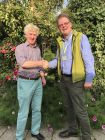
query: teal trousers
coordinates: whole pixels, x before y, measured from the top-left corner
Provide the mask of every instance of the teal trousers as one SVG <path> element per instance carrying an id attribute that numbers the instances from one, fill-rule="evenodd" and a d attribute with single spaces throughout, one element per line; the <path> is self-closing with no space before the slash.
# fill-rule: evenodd
<path id="1" fill-rule="evenodd" d="M 32 116 L 31 131 L 32 134 L 38 134 L 39 132 L 40 127 L 41 123 L 41 111 L 42 95 L 43 90 L 42 87 L 42 83 L 40 78 L 37 80 L 30 80 L 19 78 L 18 77 L 17 86 L 17 95 L 19 106 L 19 108 L 17 120 L 16 136 L 16 140 L 23 140 L 24 138 L 25 129 L 27 121 L 30 105 L 31 105 L 32 112 Z"/>
<path id="2" fill-rule="evenodd" d="M 60 88 L 62 93 L 63 93 L 64 98 L 64 102 L 65 108 L 67 112 L 69 128 L 67 129 L 71 132 L 77 132 L 78 130 L 79 127 L 81 131 L 81 140 L 91 140 L 91 131 L 89 119 L 86 107 L 85 99 L 84 86 L 84 81 L 82 81 L 74 83 L 72 81 L 72 77 L 70 77 L 62 76 L 60 84 Z"/>

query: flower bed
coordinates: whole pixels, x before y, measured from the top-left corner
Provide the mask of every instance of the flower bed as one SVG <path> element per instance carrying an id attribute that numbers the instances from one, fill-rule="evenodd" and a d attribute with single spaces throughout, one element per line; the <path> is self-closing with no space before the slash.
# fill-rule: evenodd
<path id="1" fill-rule="evenodd" d="M 16 46 L 9 42 L 3 42 L 0 46 L 0 84 L 2 84 L 7 80 L 16 80 L 17 73 L 18 71 L 15 58 L 15 50 Z"/>

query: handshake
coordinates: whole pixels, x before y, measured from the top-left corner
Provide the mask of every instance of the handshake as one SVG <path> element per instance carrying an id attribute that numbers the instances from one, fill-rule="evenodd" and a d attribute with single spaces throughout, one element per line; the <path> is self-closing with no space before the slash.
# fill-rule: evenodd
<path id="1" fill-rule="evenodd" d="M 45 69 L 49 68 L 49 64 L 47 60 L 42 60 L 42 68 Z"/>

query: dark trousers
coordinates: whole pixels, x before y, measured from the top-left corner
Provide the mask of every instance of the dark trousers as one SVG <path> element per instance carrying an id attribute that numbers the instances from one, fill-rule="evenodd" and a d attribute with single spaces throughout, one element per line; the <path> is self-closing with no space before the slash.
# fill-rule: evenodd
<path id="1" fill-rule="evenodd" d="M 85 81 L 75 82 L 77 83 L 72 83 L 72 78 L 68 76 L 64 76 L 64 74 L 61 79 L 60 86 L 61 92 L 63 93 L 64 99 L 64 104 L 67 111 L 69 124 L 69 130 L 73 132 L 77 131 L 78 129 L 78 125 L 80 128 L 82 136 L 82 140 L 91 140 L 91 133 L 90 124 L 87 111 L 85 101 L 84 86 L 83 88 L 84 82 Z"/>

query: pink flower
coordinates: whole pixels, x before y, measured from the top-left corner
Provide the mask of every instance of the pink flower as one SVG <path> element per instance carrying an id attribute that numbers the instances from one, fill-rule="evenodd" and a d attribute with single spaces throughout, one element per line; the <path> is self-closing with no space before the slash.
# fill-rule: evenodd
<path id="1" fill-rule="evenodd" d="M 8 52 L 8 51 L 4 49 L 0 51 L 0 52 L 4 54 Z"/>
<path id="2" fill-rule="evenodd" d="M 15 51 L 16 47 L 14 45 L 11 49 L 11 51 Z"/>
<path id="3" fill-rule="evenodd" d="M 94 115 L 92 118 L 93 122 L 96 122 L 97 121 L 97 117 Z"/>
<path id="4" fill-rule="evenodd" d="M 49 123 L 48 125 L 48 131 L 52 133 L 53 133 L 53 129 Z"/>
<path id="5" fill-rule="evenodd" d="M 103 130 L 105 130 L 105 124 L 103 124 L 102 127 Z"/>
<path id="6" fill-rule="evenodd" d="M 11 77 L 10 76 L 6 76 L 6 80 L 11 80 Z"/>
<path id="7" fill-rule="evenodd" d="M 52 125 L 48 124 L 48 132 L 50 132 L 51 136 L 51 140 L 53 140 L 54 130 L 51 126 Z"/>
<path id="8" fill-rule="evenodd" d="M 13 80 L 17 81 L 17 79 L 16 75 L 13 75 Z"/>
<path id="9" fill-rule="evenodd" d="M 18 74 L 18 70 L 14 70 L 14 72 L 13 72 L 15 76 Z"/>

